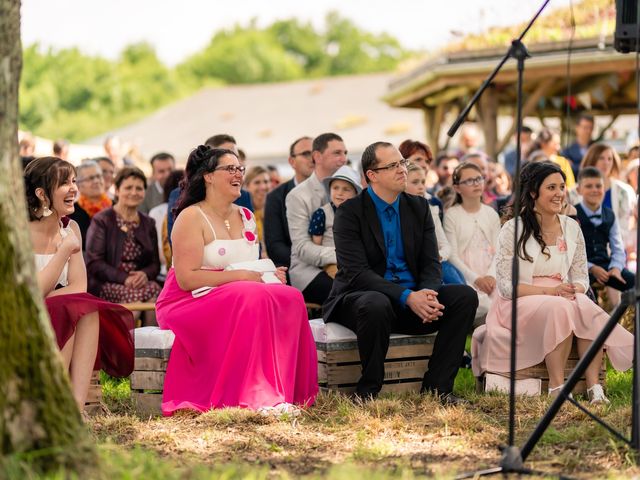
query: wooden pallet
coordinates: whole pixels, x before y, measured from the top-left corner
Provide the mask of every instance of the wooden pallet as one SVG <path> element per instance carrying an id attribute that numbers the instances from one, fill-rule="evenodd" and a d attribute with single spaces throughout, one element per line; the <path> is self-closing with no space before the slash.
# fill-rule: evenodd
<path id="1" fill-rule="evenodd" d="M 516 382 L 520 379 L 535 378 L 541 380 L 541 393 L 545 393 L 548 391 L 549 381 L 548 373 L 545 362 L 536 365 L 516 372 Z M 570 375 L 579 361 L 579 357 L 575 339 L 565 369 L 565 380 Z M 584 375 L 577 383 L 572 392 L 575 394 L 586 394 L 587 387 Z M 476 390 L 480 393 L 485 391 L 484 375 L 476 379 Z M 599 376 L 600 382 L 604 387 L 606 380 L 606 364 L 603 357 L 603 364 Z M 499 373 L 491 372 L 508 378 L 510 373 Z"/>
<path id="2" fill-rule="evenodd" d="M 87 398 L 85 404 L 85 411 L 90 415 L 94 415 L 102 411 L 102 390 L 100 380 L 100 371 L 96 370 L 92 374 L 90 381 Z"/>
<path id="3" fill-rule="evenodd" d="M 134 368 L 130 378 L 132 395 L 136 405 L 136 411 L 143 415 L 157 415 L 161 414 L 161 405 L 164 382 L 168 360 L 171 349 L 136 349 Z"/>
<path id="4" fill-rule="evenodd" d="M 429 358 L 432 354 L 435 335 L 421 335 L 417 336 L 406 336 L 391 338 L 388 352 L 385 361 L 385 374 L 382 392 L 392 392 L 419 391 L 424 374 L 427 369 Z M 349 393 L 355 391 L 357 383 L 361 375 L 361 363 L 356 341 L 325 343 L 316 342 L 318 361 L 318 380 L 321 390 L 331 390 Z"/>

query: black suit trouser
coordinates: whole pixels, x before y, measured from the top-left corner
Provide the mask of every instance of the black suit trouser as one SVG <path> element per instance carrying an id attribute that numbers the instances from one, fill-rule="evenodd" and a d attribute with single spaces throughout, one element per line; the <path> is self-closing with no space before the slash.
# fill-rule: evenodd
<path id="1" fill-rule="evenodd" d="M 433 322 L 425 323 L 409 308 L 405 308 L 382 293 L 373 291 L 354 292 L 345 295 L 337 309 L 334 319 L 356 333 L 362 368 L 362 375 L 357 385 L 357 393 L 362 396 L 378 394 L 382 387 L 384 376 L 384 363 L 389 345 L 389 337 L 392 332 L 412 335 L 437 333 L 432 354 L 423 380 L 422 389 L 429 391 L 437 390 L 441 395 L 452 392 L 455 377 L 461 363 L 467 335 L 471 328 L 478 304 L 477 294 L 472 288 L 465 285 L 443 285 L 438 291 L 438 301 L 444 305 L 443 316 Z"/>

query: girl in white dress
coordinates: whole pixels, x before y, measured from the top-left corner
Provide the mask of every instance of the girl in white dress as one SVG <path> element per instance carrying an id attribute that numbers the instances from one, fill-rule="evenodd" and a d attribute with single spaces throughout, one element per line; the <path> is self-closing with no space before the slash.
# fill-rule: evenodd
<path id="1" fill-rule="evenodd" d="M 478 294 L 479 304 L 476 314 L 475 326 L 482 324 L 491 304 L 496 285 L 494 260 L 500 228 L 500 220 L 498 214 L 490 207 L 482 203 L 485 180 L 479 167 L 471 163 L 462 163 L 453 171 L 453 183 L 456 194 L 455 204 L 446 211 L 444 222 L 444 230 L 451 246 L 449 261 L 463 273 L 467 284 L 473 287 Z"/>

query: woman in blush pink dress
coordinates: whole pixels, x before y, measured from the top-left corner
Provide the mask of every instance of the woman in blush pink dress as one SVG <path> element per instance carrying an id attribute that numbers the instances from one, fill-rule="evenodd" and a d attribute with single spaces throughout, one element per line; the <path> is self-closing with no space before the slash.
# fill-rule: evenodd
<path id="1" fill-rule="evenodd" d="M 307 406 L 313 403 L 317 394 L 317 356 L 303 298 L 299 291 L 285 285 L 285 268 L 279 268 L 275 274 L 283 284 L 264 284 L 260 273 L 247 270 L 222 271 L 230 264 L 258 259 L 259 249 L 255 220 L 251 212 L 232 203 L 240 194 L 244 170 L 234 153 L 228 150 L 200 146 L 189 155 L 181 197 L 175 212 L 177 219 L 172 233 L 173 263 L 156 305 L 158 323 L 162 328 L 172 330 L 176 336 L 168 365 L 164 387 L 162 410 L 166 416 L 180 409 L 207 410 L 212 408 L 241 407 L 257 410 L 275 408 L 279 411 L 289 411 L 294 405 Z"/>
<path id="2" fill-rule="evenodd" d="M 522 185 L 519 236 L 516 253 L 519 261 L 519 278 L 516 292 L 512 292 L 511 279 L 511 265 L 514 254 L 513 247 L 514 223 L 513 218 L 504 225 L 499 236 L 496 261 L 497 283 L 500 296 L 493 303 L 487 315 L 486 326 L 478 328 L 473 335 L 473 369 L 476 376 L 484 372 L 508 372 L 510 363 L 511 303 L 514 295 L 518 298 L 517 371 L 545 361 L 549 376 L 549 395 L 556 396 L 564 383 L 564 371 L 574 337 L 576 337 L 579 354 L 583 355 L 609 318 L 607 314 L 584 294 L 589 285 L 585 245 L 580 226 L 572 219 L 560 214 L 565 196 L 565 178 L 559 166 L 549 162 L 527 164 L 522 170 L 521 179 Z M 618 370 L 631 368 L 633 355 L 633 336 L 618 324 L 604 344 L 612 366 Z M 598 380 L 602 357 L 601 350 L 586 371 L 585 375 L 590 403 L 609 403 Z"/>

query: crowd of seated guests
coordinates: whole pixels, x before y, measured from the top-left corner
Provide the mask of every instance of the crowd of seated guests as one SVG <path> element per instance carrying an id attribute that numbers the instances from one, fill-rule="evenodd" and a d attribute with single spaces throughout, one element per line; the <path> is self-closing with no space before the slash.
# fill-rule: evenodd
<path id="1" fill-rule="evenodd" d="M 508 366 L 500 355 L 505 339 L 505 313 L 512 296 L 552 295 L 564 315 L 548 316 L 542 308 L 548 326 L 535 332 L 533 315 L 524 331 L 548 345 L 552 329 L 556 337 L 549 348 L 533 349 L 519 369 L 544 361 L 553 377 L 551 392 L 563 384 L 558 370 L 566 363 L 567 338 L 577 336 L 582 353 L 594 330 L 567 320 L 574 301 L 579 315 L 603 319 L 607 316 L 595 303 L 583 303 L 592 286 L 609 288 L 608 298 L 615 304 L 619 292 L 634 286 L 633 264 L 637 223 L 637 149 L 629 152 L 629 166 L 624 169 L 616 150 L 604 143 L 591 141 L 594 119 L 583 115 L 576 124 L 576 142 L 561 151 L 559 133 L 545 128 L 536 134 L 529 127 L 523 131 L 523 186 L 529 190 L 521 215 L 525 224 L 517 253 L 507 241 L 511 223 L 501 224 L 512 214 L 514 151 L 508 151 L 503 164 L 481 152 L 476 128 L 466 128 L 459 150 L 434 153 L 426 143 L 408 139 L 396 147 L 376 143 L 359 173 L 349 165 L 345 141 L 334 132 L 299 138 L 290 145 L 288 161 L 294 176 L 284 183 L 276 169 L 254 166 L 248 170 L 232 135 L 213 135 L 190 154 L 185 171 L 177 170 L 174 156 L 162 151 L 150 160 L 151 178 L 113 153 L 81 162 L 77 167 L 32 158 L 28 140 L 20 144 L 27 168 L 24 178 L 35 185 L 31 192 L 33 236 L 48 222 L 47 236 L 60 236 L 59 256 L 35 242 L 39 268 L 48 272 L 44 257 L 52 266 L 42 293 L 48 298 L 65 289 L 66 275 L 86 280 L 81 290 L 99 306 L 158 301 L 159 323 L 177 333 L 185 359 L 175 361 L 164 412 L 170 414 L 181 407 L 202 410 L 231 402 L 255 408 L 311 404 L 316 391 L 300 379 L 285 377 L 276 380 L 291 383 L 292 392 L 304 384 L 301 392 L 256 399 L 239 387 L 230 398 L 219 389 L 230 381 L 223 371 L 209 383 L 206 399 L 178 378 L 186 370 L 190 353 L 204 347 L 193 344 L 192 333 L 175 323 L 177 313 L 193 312 L 177 305 L 202 295 L 209 299 L 199 303 L 230 301 L 221 287 L 238 282 L 261 282 L 260 277 L 241 269 L 234 275 L 220 271 L 243 260 L 272 259 L 281 282 L 292 286 L 291 290 L 278 290 L 282 285 L 263 290 L 274 308 L 292 310 L 300 342 L 296 351 L 285 345 L 271 353 L 289 367 L 310 364 L 309 330 L 298 321 L 306 303 L 322 305 L 333 295 L 335 276 L 340 274 L 340 245 L 334 241 L 334 220 L 343 207 L 379 188 L 389 196 L 373 199 L 377 209 L 394 205 L 393 199 L 417 198 L 426 204 L 431 227 L 420 235 L 432 236 L 438 251 L 436 277 L 440 285 L 467 285 L 479 301 L 473 310 L 474 328 L 487 323 L 474 338 L 474 367 L 477 372 L 496 371 Z M 402 272 L 403 250 L 392 253 L 396 241 L 382 216 L 380 247 L 388 255 L 383 281 L 414 286 Z M 85 359 L 95 355 L 96 315 L 71 321 L 71 336 L 77 328 L 76 341 L 88 346 L 75 354 Z M 608 350 L 616 367 L 625 368 L 628 337 L 620 331 Z M 521 263 L 522 291 L 511 292 L 506 263 L 515 254 Z M 593 375 L 588 378 L 591 399 L 599 403 L 607 400 Z M 78 377 L 78 402 L 86 383 L 86 368 L 75 373 L 71 366 L 72 380 Z M 258 308 L 262 293 L 248 299 L 254 285 L 238 298 Z M 57 340 L 67 359 L 75 347 L 66 347 L 68 332 Z M 392 176 L 405 185 L 401 196 L 389 182 Z M 192 314 L 193 328 L 202 329 L 207 320 Z M 565 266 L 552 262 L 565 251 L 571 255 Z M 247 375 L 257 375 L 258 366 L 246 364 Z M 230 310 L 232 315 L 247 317 L 247 309 Z M 196 381 L 203 374 L 200 366 L 190 373 Z M 155 316 L 147 315 L 142 324 L 155 324 Z M 391 301 L 406 307 L 406 295 Z M 429 305 L 435 311 L 441 306 L 433 296 Z M 65 187 L 65 194 L 56 201 L 55 190 Z M 50 208 L 55 207 L 54 221 L 46 219 Z M 212 364 L 223 360 L 212 355 L 206 361 Z M 403 161 L 383 162 L 397 155 Z M 227 341 L 238 342 L 230 331 Z M 195 243 L 200 229 L 203 242 Z M 352 278 L 352 270 L 342 276 Z"/>

